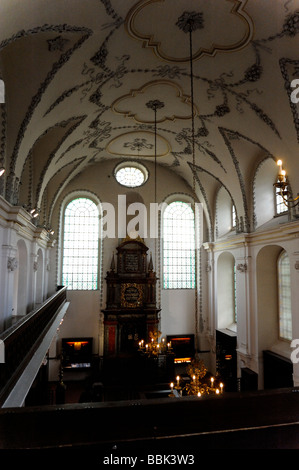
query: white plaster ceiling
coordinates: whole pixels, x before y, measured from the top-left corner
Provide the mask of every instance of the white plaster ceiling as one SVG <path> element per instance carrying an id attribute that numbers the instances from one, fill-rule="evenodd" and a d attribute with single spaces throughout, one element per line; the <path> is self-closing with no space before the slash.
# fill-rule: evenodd
<path id="1" fill-rule="evenodd" d="M 299 0 L 1 0 L 0 33 L 0 76 L 5 82 L 5 105 L 1 105 L 1 157 L 6 167 L 6 186 L 1 188 L 3 195 L 12 202 L 38 206 L 48 212 L 69 182 L 87 167 L 114 158 L 154 159 L 154 111 L 146 107 L 149 101 L 159 99 L 165 106 L 157 111 L 157 164 L 169 167 L 193 186 L 193 170 L 196 175 L 196 191 L 212 220 L 217 189 L 222 185 L 227 189 L 245 223 L 246 231 L 252 228 L 252 191 L 256 169 L 265 158 L 282 158 L 295 193 L 299 191 L 298 152 L 299 131 L 298 106 L 290 101 L 291 81 L 299 75 Z M 195 158 L 192 153 L 189 45 L 189 34 L 180 29 L 178 19 L 194 12 L 198 27 L 192 34 L 194 101 Z"/>

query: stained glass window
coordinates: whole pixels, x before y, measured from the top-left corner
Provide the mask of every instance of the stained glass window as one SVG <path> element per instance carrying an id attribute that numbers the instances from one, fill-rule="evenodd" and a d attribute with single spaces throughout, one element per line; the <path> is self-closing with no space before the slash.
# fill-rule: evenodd
<path id="1" fill-rule="evenodd" d="M 98 288 L 98 270 L 99 248 L 99 214 L 98 209 L 95 203 L 89 199 L 85 198 L 78 198 L 70 202 L 65 209 L 64 220 L 63 243 L 62 285 L 66 286 L 71 290 L 94 290 Z"/>
<path id="2" fill-rule="evenodd" d="M 291 298 L 291 291 L 290 268 L 290 262 L 287 254 L 284 250 L 279 257 L 278 262 L 278 280 L 279 302 L 279 334 L 280 338 L 288 340 L 292 340 L 292 321 Z"/>
<path id="3" fill-rule="evenodd" d="M 166 289 L 191 289 L 195 288 L 195 239 L 194 212 L 190 204 L 180 201 L 175 201 L 167 206 L 163 214 L 163 287 Z"/>

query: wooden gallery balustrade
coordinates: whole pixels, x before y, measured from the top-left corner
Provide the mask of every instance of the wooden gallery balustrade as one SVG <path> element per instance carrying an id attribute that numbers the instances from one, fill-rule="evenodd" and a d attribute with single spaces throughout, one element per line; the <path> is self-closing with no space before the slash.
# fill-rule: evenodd
<path id="1" fill-rule="evenodd" d="M 5 353 L 5 362 L 0 365 L 0 406 L 2 406 L 4 401 L 16 383 L 18 379 L 28 364 L 33 355 L 38 348 L 47 332 L 54 321 L 61 307 L 66 301 L 66 287 L 63 287 L 45 301 L 42 306 L 28 314 L 0 335 L 0 340 L 4 341 Z"/>

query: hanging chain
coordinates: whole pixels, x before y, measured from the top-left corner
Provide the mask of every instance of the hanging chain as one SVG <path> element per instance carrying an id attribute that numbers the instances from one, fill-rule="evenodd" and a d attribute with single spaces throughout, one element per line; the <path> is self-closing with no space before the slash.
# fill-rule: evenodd
<path id="1" fill-rule="evenodd" d="M 188 23 L 189 25 L 189 38 L 190 60 L 190 71 L 191 93 L 192 131 L 192 143 L 193 183 L 194 214 L 195 238 L 195 312 L 194 316 L 195 328 L 195 350 L 197 354 L 199 349 L 198 338 L 198 245 L 197 228 L 196 207 L 196 188 L 195 165 L 195 146 L 194 113 L 194 100 L 193 77 L 193 55 L 192 36 L 193 22 L 191 18 Z"/>
<path id="2" fill-rule="evenodd" d="M 157 201 L 157 110 L 164 107 L 164 103 L 159 100 L 153 100 L 146 103 L 146 106 L 154 111 L 154 151 L 155 155 L 154 164 L 154 196 L 155 208 Z M 160 256 L 158 256 L 157 238 L 155 235 L 154 250 L 154 260 L 157 280 L 158 302 L 158 308 L 161 309 L 161 293 L 160 270 Z M 157 224 L 156 229 L 158 237 L 160 237 L 159 224 L 159 214 L 157 211 L 157 220 L 154 222 Z M 160 250 L 160 243 L 159 248 Z"/>
<path id="3" fill-rule="evenodd" d="M 154 170 L 154 200 L 155 206 L 156 208 L 157 196 L 157 105 L 154 105 L 154 118 L 155 116 L 154 125 L 154 131 L 155 129 L 154 136 L 154 147 L 155 151 Z M 155 252 L 155 263 L 156 277 L 158 276 L 159 278 L 159 270 L 157 262 L 157 237 L 155 236 L 154 246 Z M 160 285 L 158 280 L 158 292 L 160 292 Z M 158 220 L 156 220 L 155 223 L 158 223 Z M 158 309 L 159 307 L 159 302 L 158 304 Z M 157 226 L 156 229 L 157 231 Z"/>

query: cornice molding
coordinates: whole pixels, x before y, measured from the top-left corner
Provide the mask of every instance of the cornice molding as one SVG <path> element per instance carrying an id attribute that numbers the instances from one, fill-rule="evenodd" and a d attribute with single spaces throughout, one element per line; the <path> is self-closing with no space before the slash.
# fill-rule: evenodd
<path id="1" fill-rule="evenodd" d="M 30 241 L 35 241 L 41 246 L 45 248 L 49 246 L 49 239 L 47 231 L 41 227 L 36 227 L 31 221 L 31 216 L 23 207 L 19 206 L 14 206 L 7 202 L 4 198 L 0 196 L 0 226 L 4 228 L 13 230 L 20 236 Z"/>
<path id="2" fill-rule="evenodd" d="M 204 248 L 214 252 L 238 248 L 246 246 L 252 246 L 265 245 L 271 243 L 279 243 L 292 240 L 299 238 L 299 221 L 295 221 L 293 222 L 289 222 L 274 228 L 259 232 L 244 234 L 239 234 L 225 239 L 219 240 L 213 243 L 205 243 Z"/>

